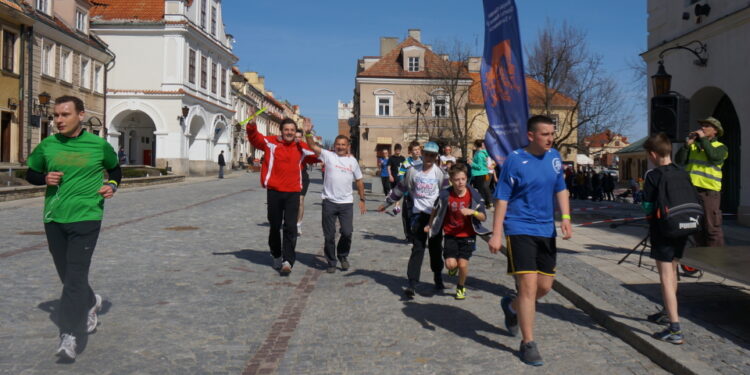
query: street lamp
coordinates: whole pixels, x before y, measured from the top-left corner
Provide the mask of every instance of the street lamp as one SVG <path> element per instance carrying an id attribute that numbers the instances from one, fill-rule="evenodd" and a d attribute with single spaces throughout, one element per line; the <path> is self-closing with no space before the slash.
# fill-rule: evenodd
<path id="1" fill-rule="evenodd" d="M 406 103 L 410 113 L 417 115 L 416 122 L 416 127 L 415 140 L 419 141 L 418 140 L 419 132 L 419 117 L 421 113 L 424 117 L 424 114 L 428 111 L 430 104 L 427 100 L 423 103 L 418 102 L 414 103 L 411 99 Z"/>
<path id="2" fill-rule="evenodd" d="M 43 92 L 38 95 L 38 103 L 35 108 L 39 116 L 48 116 L 48 108 L 49 102 L 51 98 L 51 95 L 46 92 Z"/>
<path id="3" fill-rule="evenodd" d="M 672 76 L 667 73 L 664 67 L 663 60 L 658 61 L 658 68 L 657 73 L 651 76 L 654 94 L 656 96 L 666 94 L 670 91 L 671 87 L 671 80 Z"/>

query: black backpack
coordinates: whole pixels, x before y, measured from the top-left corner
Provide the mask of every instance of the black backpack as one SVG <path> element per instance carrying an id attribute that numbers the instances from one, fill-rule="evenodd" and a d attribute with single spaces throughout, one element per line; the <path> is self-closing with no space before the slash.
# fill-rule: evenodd
<path id="1" fill-rule="evenodd" d="M 693 185 L 687 172 L 679 167 L 673 166 L 661 169 L 662 174 L 658 186 L 658 195 L 656 205 L 655 217 L 661 234 L 669 238 L 677 238 L 687 236 L 700 231 L 704 212 L 697 191 Z"/>

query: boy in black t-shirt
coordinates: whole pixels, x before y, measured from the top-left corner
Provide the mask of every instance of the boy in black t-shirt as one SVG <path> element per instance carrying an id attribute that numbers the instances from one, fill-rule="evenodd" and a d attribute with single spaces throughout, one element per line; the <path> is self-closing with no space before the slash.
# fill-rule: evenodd
<path id="1" fill-rule="evenodd" d="M 664 173 L 673 171 L 685 173 L 685 178 L 689 178 L 685 172 L 671 162 L 671 142 L 664 133 L 658 133 L 649 137 L 644 146 L 650 161 L 657 166 L 646 174 L 642 206 L 646 214 L 652 216 L 649 221 L 649 230 L 651 245 L 651 257 L 655 259 L 660 277 L 664 309 L 658 313 L 648 316 L 648 320 L 657 323 L 669 323 L 669 328 L 654 334 L 655 338 L 675 344 L 682 344 L 684 340 L 679 323 L 677 297 L 677 281 L 676 277 L 679 258 L 682 257 L 687 237 L 669 238 L 660 233 L 658 222 L 655 217 L 656 205 L 659 194 L 659 183 Z"/>

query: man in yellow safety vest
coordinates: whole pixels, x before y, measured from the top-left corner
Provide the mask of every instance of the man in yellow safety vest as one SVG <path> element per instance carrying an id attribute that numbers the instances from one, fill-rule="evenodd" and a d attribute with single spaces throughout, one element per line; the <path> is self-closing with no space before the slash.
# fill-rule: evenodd
<path id="1" fill-rule="evenodd" d="M 697 246 L 724 246 L 724 240 L 722 226 L 722 214 L 720 208 L 720 203 L 722 183 L 722 166 L 728 155 L 728 148 L 716 139 L 724 134 L 721 122 L 712 116 L 699 121 L 700 129 L 690 133 L 684 145 L 676 154 L 675 160 L 678 164 L 683 165 L 690 175 L 693 185 L 697 188 L 703 205 L 705 218 L 702 232 L 696 235 Z"/>

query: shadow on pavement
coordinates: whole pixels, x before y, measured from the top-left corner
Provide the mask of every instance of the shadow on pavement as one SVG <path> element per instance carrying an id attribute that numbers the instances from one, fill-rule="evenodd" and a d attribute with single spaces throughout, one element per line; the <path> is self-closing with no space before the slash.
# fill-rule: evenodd
<path id="1" fill-rule="evenodd" d="M 537 302 L 536 307 L 537 312 L 557 320 L 564 321 L 575 324 L 587 329 L 603 332 L 608 332 L 604 328 L 596 324 L 591 318 L 591 317 L 582 311 L 575 308 L 570 308 L 554 303 L 549 303 Z"/>
<path id="2" fill-rule="evenodd" d="M 486 322 L 470 312 L 454 306 L 435 304 L 406 303 L 402 310 L 404 314 L 420 323 L 425 329 L 434 331 L 436 326 L 451 332 L 455 335 L 469 339 L 493 349 L 501 350 L 516 354 L 516 351 L 502 344 L 491 340 L 479 333 L 484 332 L 509 336 L 508 332 Z"/>
<path id="3" fill-rule="evenodd" d="M 410 301 L 410 299 L 406 298 L 403 292 L 406 281 L 406 277 L 397 276 L 380 271 L 372 270 L 356 269 L 356 270 L 345 275 L 345 277 L 358 276 L 365 276 L 370 278 L 377 283 L 386 287 L 395 295 L 401 298 L 401 301 Z"/>
<path id="4" fill-rule="evenodd" d="M 747 313 L 750 309 L 750 297 L 747 293 L 729 286 L 712 282 L 694 282 L 692 283 L 679 283 L 678 292 L 679 314 L 716 335 L 731 341 L 735 344 L 746 349 L 750 349 L 750 326 L 747 319 Z M 661 305 L 662 300 L 660 284 L 622 284 L 626 289 L 646 297 L 656 305 Z"/>
<path id="5" fill-rule="evenodd" d="M 41 310 L 49 313 L 49 318 L 59 330 L 59 321 L 58 310 L 60 302 L 61 301 L 58 299 L 42 302 L 36 306 Z M 76 352 L 79 354 L 84 352 L 88 343 L 88 337 L 90 334 L 79 335 L 76 338 L 76 345 L 77 343 Z M 102 307 L 97 315 L 101 316 L 106 314 L 112 308 L 112 303 L 105 299 L 102 303 Z M 71 364 L 75 362 L 60 358 L 55 363 L 62 364 Z"/>
<path id="6" fill-rule="evenodd" d="M 250 249 L 242 249 L 242 250 L 223 252 L 213 252 L 212 255 L 232 255 L 239 259 L 242 259 L 258 265 L 272 267 L 273 261 L 269 251 L 265 250 L 262 251 Z M 327 264 L 322 257 L 315 254 L 296 252 L 296 262 L 300 263 L 308 267 L 318 269 L 325 269 Z"/>
<path id="7" fill-rule="evenodd" d="M 362 235 L 363 239 L 368 240 L 375 240 L 388 243 L 403 244 L 407 244 L 406 240 L 390 235 L 385 235 L 373 233 L 363 233 Z"/>

